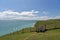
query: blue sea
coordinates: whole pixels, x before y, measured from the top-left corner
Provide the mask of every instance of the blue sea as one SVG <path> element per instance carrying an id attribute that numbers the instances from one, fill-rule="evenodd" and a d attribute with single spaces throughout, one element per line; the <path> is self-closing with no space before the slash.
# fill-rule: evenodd
<path id="1" fill-rule="evenodd" d="M 33 27 L 36 22 L 35 20 L 0 20 L 0 36 L 1 36 L 14 32 L 22 29 L 28 27 Z"/>

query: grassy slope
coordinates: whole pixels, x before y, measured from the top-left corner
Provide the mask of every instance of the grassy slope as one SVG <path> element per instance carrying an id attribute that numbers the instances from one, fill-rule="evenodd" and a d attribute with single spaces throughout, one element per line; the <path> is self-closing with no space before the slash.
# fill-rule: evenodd
<path id="1" fill-rule="evenodd" d="M 4 36 L 0 37 L 0 40 L 60 40 L 60 29 L 55 29 L 55 30 L 53 29 L 52 30 L 49 30 L 43 33 L 40 32 L 40 33 L 36 33 L 36 32 L 29 32 L 30 28 L 27 28 L 20 31 L 15 32 Z M 44 25 L 44 24 L 47 24 L 47 28 L 54 28 L 56 24 L 56 27 L 58 27 L 59 28 L 60 27 L 60 20 L 48 20 L 48 21 L 39 21 L 36 23 L 36 25 Z M 53 24 L 50 24 L 50 23 L 53 23 Z M 31 29 L 34 29 L 34 28 L 31 28 Z M 55 24 L 55 22 L 57 23 Z M 48 24 L 49 24 L 49 25 Z M 22 33 L 21 32 L 22 32 Z M 24 32 L 24 33 L 23 33 Z"/>

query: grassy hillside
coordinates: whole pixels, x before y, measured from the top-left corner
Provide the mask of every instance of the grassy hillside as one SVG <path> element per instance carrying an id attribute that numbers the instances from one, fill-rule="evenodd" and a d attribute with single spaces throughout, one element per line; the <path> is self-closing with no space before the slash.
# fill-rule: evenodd
<path id="1" fill-rule="evenodd" d="M 2 36 L 1 38 L 0 36 L 0 40 L 60 40 L 60 19 L 55 19 L 57 20 L 51 20 L 41 21 L 37 21 L 35 25 L 35 27 L 31 28 L 26 28 L 16 32 Z M 46 28 L 48 29 L 50 29 L 45 32 L 42 32 L 38 33 L 34 31 L 36 31 L 36 27 L 38 27 L 38 25 L 42 26 L 40 25 L 45 25 L 46 23 Z M 55 29 L 54 30 L 54 28 L 55 28 Z"/>
<path id="2" fill-rule="evenodd" d="M 55 28 L 60 28 L 60 19 L 54 19 L 56 20 L 51 20 L 41 21 L 37 21 L 35 25 L 37 28 L 40 24 L 40 27 L 42 25 L 46 25 L 47 30 L 48 29 Z"/>

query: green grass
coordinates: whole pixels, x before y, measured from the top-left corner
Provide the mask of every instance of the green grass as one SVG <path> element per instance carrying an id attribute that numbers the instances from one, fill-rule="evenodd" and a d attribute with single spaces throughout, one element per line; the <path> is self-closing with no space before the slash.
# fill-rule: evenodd
<path id="1" fill-rule="evenodd" d="M 53 28 L 60 28 L 60 19 L 56 19 L 58 20 L 53 20 L 41 21 L 37 21 L 35 25 L 36 26 L 32 28 L 26 28 L 16 32 L 2 36 L 1 38 L 0 36 L 0 40 L 60 40 L 60 29 L 52 29 Z M 36 32 L 32 32 L 30 31 L 35 31 L 37 29 L 35 27 L 37 27 L 39 25 L 46 25 L 44 24 L 48 25 L 46 27 L 47 29 L 51 29 L 51 30 L 47 30 L 46 32 L 42 32 L 38 33 Z"/>
<path id="2" fill-rule="evenodd" d="M 23 39 L 29 40 L 60 40 L 60 29 L 55 29 L 57 30 L 53 30 L 47 31 L 43 33 L 39 32 L 41 33 L 32 32 L 28 33 L 22 33 L 24 34 L 20 33 L 14 34 L 4 36 L 0 38 L 0 40 L 25 40 Z M 32 35 L 33 34 L 35 35 Z M 26 38 L 27 38 L 28 39 L 26 39 Z"/>
<path id="3" fill-rule="evenodd" d="M 56 28 L 60 28 L 60 19 L 54 19 L 56 20 L 52 20 L 42 21 L 37 21 L 35 25 L 35 27 L 39 27 L 39 25 L 42 26 L 42 25 L 46 25 L 46 29 Z"/>

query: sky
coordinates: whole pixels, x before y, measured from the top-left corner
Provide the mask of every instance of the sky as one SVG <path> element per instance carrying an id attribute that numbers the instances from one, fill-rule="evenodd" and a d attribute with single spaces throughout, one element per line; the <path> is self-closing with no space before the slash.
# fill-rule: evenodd
<path id="1" fill-rule="evenodd" d="M 60 19 L 60 0 L 0 0 L 0 20 L 42 20 L 55 19 Z"/>

